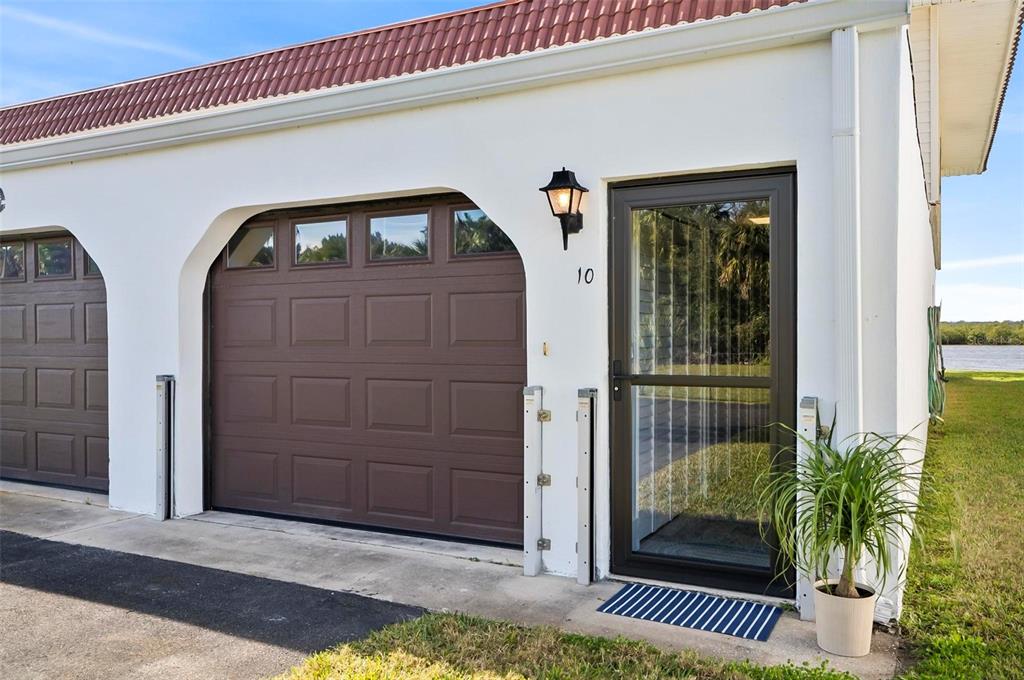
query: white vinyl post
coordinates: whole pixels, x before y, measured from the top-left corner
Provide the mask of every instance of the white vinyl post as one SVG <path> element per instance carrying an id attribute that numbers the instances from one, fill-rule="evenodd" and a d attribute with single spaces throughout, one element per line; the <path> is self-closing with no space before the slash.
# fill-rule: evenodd
<path id="1" fill-rule="evenodd" d="M 529 386 L 524 389 L 524 475 L 523 568 L 524 576 L 535 576 L 542 572 L 542 555 L 538 543 L 543 536 L 542 527 L 542 488 L 538 483 L 538 479 L 543 470 L 542 441 L 542 424 L 539 413 L 543 408 L 543 388 L 539 386 Z"/>
<path id="2" fill-rule="evenodd" d="M 173 508 L 171 492 L 172 485 L 173 417 L 174 375 L 157 375 L 156 380 L 156 459 L 155 492 L 156 502 L 154 512 L 155 518 L 159 520 L 169 519 L 173 514 Z"/>
<path id="3" fill-rule="evenodd" d="M 797 424 L 799 434 L 808 441 L 816 441 L 819 435 L 820 420 L 817 397 L 806 396 L 801 398 Z M 806 621 L 814 620 L 815 615 L 813 583 L 803 574 L 797 574 L 796 593 L 798 607 L 801 619 Z M 797 456 L 802 459 L 809 455 L 806 444 L 800 441 L 797 451 Z"/>
<path id="4" fill-rule="evenodd" d="M 577 533 L 577 582 L 582 585 L 589 585 L 593 578 L 592 551 L 592 488 L 593 466 L 592 458 L 593 442 L 593 406 L 598 391 L 594 388 L 585 388 L 578 391 L 577 419 L 577 518 L 578 522 Z"/>

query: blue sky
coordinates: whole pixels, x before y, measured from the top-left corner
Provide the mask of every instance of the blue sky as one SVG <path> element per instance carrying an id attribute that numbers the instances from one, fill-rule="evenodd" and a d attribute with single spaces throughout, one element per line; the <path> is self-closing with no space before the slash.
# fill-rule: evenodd
<path id="1" fill-rule="evenodd" d="M 121 2 L 19 2 L 3 0 L 0 6 L 0 106 L 94 87 L 327 36 L 479 4 L 471 0 L 346 0 L 327 2 L 250 0 Z M 1023 64 L 1018 64 L 1018 74 L 1011 84 L 987 172 L 981 176 L 945 178 L 943 186 L 943 270 L 939 274 L 938 297 L 942 300 L 944 319 L 991 320 L 1024 319 L 1024 103 Z"/>

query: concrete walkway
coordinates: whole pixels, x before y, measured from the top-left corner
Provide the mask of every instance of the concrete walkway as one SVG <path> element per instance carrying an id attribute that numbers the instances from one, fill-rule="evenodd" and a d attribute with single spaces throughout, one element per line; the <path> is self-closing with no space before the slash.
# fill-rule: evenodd
<path id="1" fill-rule="evenodd" d="M 519 551 L 457 543 L 405 537 L 304 523 L 211 511 L 192 518 L 162 522 L 98 506 L 17 492 L 9 483 L 0 483 L 0 529 L 77 545 L 90 546 L 318 588 L 441 611 L 447 610 L 530 624 L 546 624 L 577 632 L 645 640 L 667 649 L 690 649 L 705 655 L 764 664 L 828 662 L 832 666 L 866 679 L 892 677 L 897 665 L 894 638 L 876 632 L 872 655 L 857 660 L 823 654 L 816 646 L 813 626 L 786 612 L 767 644 L 595 612 L 598 606 L 620 588 L 622 583 L 606 582 L 584 587 L 569 579 L 552 576 L 522 577 Z"/>

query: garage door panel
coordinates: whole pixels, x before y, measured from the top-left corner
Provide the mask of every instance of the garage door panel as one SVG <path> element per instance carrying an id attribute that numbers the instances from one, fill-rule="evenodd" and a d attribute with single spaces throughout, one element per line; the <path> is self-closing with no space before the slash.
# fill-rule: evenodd
<path id="1" fill-rule="evenodd" d="M 220 400 L 222 416 L 225 423 L 266 424 L 277 426 L 278 422 L 278 380 L 275 376 L 239 374 L 226 374 L 219 381 L 221 396 Z"/>
<path id="2" fill-rule="evenodd" d="M 279 262 L 277 267 L 256 272 L 242 269 L 224 269 L 223 254 L 213 266 L 216 276 L 215 284 L 218 288 L 246 290 L 252 286 L 254 274 L 260 277 L 260 284 L 269 287 L 279 285 L 311 288 L 318 285 L 339 286 L 391 285 L 402 287 L 398 282 L 420 279 L 438 280 L 473 277 L 485 279 L 504 278 L 524 278 L 521 260 L 518 256 L 490 255 L 465 257 L 439 256 L 432 261 L 399 261 L 367 263 L 359 260 L 360 254 L 350 250 L 350 262 L 347 266 L 321 267 L 313 266 L 295 267 L 286 262 Z M 291 238 L 286 226 L 277 228 L 278 257 L 281 253 L 282 240 Z M 361 226 L 353 222 L 351 226 L 354 231 Z"/>
<path id="3" fill-rule="evenodd" d="M 290 298 L 290 347 L 312 347 L 323 348 L 329 352 L 349 345 L 350 309 L 350 296 L 310 297 Z"/>
<path id="4" fill-rule="evenodd" d="M 107 437 L 101 436 L 85 436 L 85 476 L 102 484 L 108 480 L 109 441 Z"/>
<path id="5" fill-rule="evenodd" d="M 449 328 L 448 347 L 459 349 L 480 348 L 520 348 L 524 346 L 523 329 L 523 293 L 519 291 L 497 291 L 493 292 L 466 292 L 449 294 Z"/>
<path id="6" fill-rule="evenodd" d="M 521 456 L 521 426 L 522 392 L 521 369 L 514 367 L 362 366 L 306 363 L 278 364 L 246 364 L 218 363 L 213 375 L 221 413 L 217 432 L 235 435 L 257 434 L 261 436 L 301 440 L 371 443 L 383 437 L 392 444 L 416 448 L 437 438 L 447 448 L 488 451 L 502 455 Z M 357 401 L 352 398 L 353 393 L 362 397 Z M 243 370 L 260 375 L 241 374 Z"/>
<path id="7" fill-rule="evenodd" d="M 108 378 L 106 369 L 84 369 L 85 409 L 91 411 L 107 412 L 108 407 Z"/>
<path id="8" fill-rule="evenodd" d="M 312 455 L 303 455 L 295 453 L 291 456 L 292 476 L 292 489 L 291 502 L 296 505 L 305 506 L 314 512 L 320 508 L 352 513 L 354 498 L 353 487 L 354 467 L 351 459 Z"/>
<path id="9" fill-rule="evenodd" d="M 469 454 L 450 451 L 429 451 L 382 446 L 344 445 L 264 439 L 259 437 L 218 437 L 215 441 L 217 507 L 245 509 L 433 533 L 445 533 L 492 540 L 515 541 L 521 530 L 522 459 Z M 470 495 L 459 504 L 456 497 L 464 493 Z M 486 502 L 500 507 L 485 508 Z"/>
<path id="10" fill-rule="evenodd" d="M 27 305 L 15 304 L 0 305 L 0 342 L 7 344 L 17 343 L 21 344 L 27 342 Z"/>
<path id="11" fill-rule="evenodd" d="M 217 457 L 218 467 L 217 471 L 221 490 L 225 496 L 237 500 L 250 500 L 279 503 L 282 497 L 280 479 L 280 455 L 274 450 L 258 450 L 257 442 L 249 441 L 222 446 Z"/>
<path id="12" fill-rule="evenodd" d="M 37 358 L 4 356 L 6 366 L 0 368 L 3 383 L 0 387 L 0 417 L 7 419 L 31 419 L 40 422 L 56 422 L 105 425 L 107 421 L 107 376 L 105 368 L 89 368 L 93 366 L 106 366 L 103 358 L 55 357 Z M 36 364 L 30 367 L 23 364 Z"/>
<path id="13" fill-rule="evenodd" d="M 434 466 L 408 463 L 395 463 L 376 461 L 370 461 L 367 465 L 368 515 L 375 516 L 381 521 L 387 521 L 384 517 L 421 520 L 435 522 L 434 481 Z"/>
<path id="14" fill-rule="evenodd" d="M 388 363 L 409 365 L 426 364 L 457 367 L 466 366 L 522 368 L 522 364 L 509 360 L 510 347 L 503 347 L 498 343 L 467 344 L 450 348 L 446 347 L 447 338 L 435 339 L 433 349 L 423 349 L 411 344 L 403 346 L 395 345 L 387 349 L 381 346 L 367 348 L 353 347 L 347 349 L 343 361 L 336 360 L 336 353 L 320 345 L 305 344 L 288 347 L 271 348 L 257 357 L 243 347 L 217 348 L 217 361 L 228 362 L 314 362 L 360 364 Z M 352 333 L 354 338 L 360 330 L 353 326 Z M 525 352 L 525 348 L 519 349 L 512 350 Z M 289 337 L 286 329 L 283 337 Z"/>
<path id="15" fill-rule="evenodd" d="M 0 404 L 8 406 L 26 406 L 28 402 L 28 385 L 27 368 L 6 366 L 0 369 Z"/>
<path id="16" fill-rule="evenodd" d="M 248 288 L 216 286 L 214 317 L 224 332 L 215 334 L 219 361 L 292 361 L 343 360 L 351 362 L 520 364 L 524 361 L 515 350 L 525 350 L 522 276 L 481 277 L 451 277 L 439 280 L 419 279 L 378 282 L 341 296 L 339 284 L 310 287 L 261 283 Z M 412 285 L 429 291 L 409 294 L 404 286 Z M 286 318 L 278 310 L 289 310 Z"/>
<path id="17" fill-rule="evenodd" d="M 393 294 L 369 295 L 365 297 L 365 347 L 370 348 L 414 347 L 428 350 L 432 349 L 433 327 L 433 294 Z"/>
<path id="18" fill-rule="evenodd" d="M 350 393 L 351 379 L 346 377 L 329 377 L 291 376 L 290 412 L 292 425 L 309 426 L 324 428 L 351 428 L 352 420 Z"/>
<path id="19" fill-rule="evenodd" d="M 76 408 L 75 370 L 66 368 L 36 368 L 35 373 L 36 391 L 35 407 L 72 409 Z"/>
<path id="20" fill-rule="evenodd" d="M 277 300 L 273 298 L 230 300 L 224 302 L 223 306 L 219 311 L 218 318 L 223 319 L 223 330 L 217 335 L 224 347 L 254 348 L 263 347 L 275 347 L 277 340 L 276 318 L 277 314 Z"/>
<path id="21" fill-rule="evenodd" d="M 34 306 L 35 316 L 35 343 L 74 343 L 77 339 L 75 321 L 75 305 L 66 303 L 53 303 L 45 304 L 39 303 Z"/>
<path id="22" fill-rule="evenodd" d="M 451 435 L 462 437 L 493 437 L 515 439 L 517 444 L 523 437 L 521 410 L 522 396 L 522 385 L 517 382 L 471 381 L 450 381 L 450 426 L 449 431 Z"/>
<path id="23" fill-rule="evenodd" d="M 38 407 L 32 404 L 26 406 L 6 406 L 0 407 L 0 418 L 4 423 L 30 420 L 42 427 L 47 426 L 52 428 L 54 424 L 59 424 L 68 429 L 77 432 L 93 431 L 97 428 L 105 431 L 108 419 L 106 412 L 88 412 L 74 409 Z"/>
<path id="24" fill-rule="evenodd" d="M 0 432 L 0 464 L 7 470 L 15 469 L 28 472 L 29 467 L 29 453 L 27 443 L 28 433 L 23 430 L 3 428 Z"/>
<path id="25" fill-rule="evenodd" d="M 217 429 L 220 434 L 241 436 L 252 435 L 280 439 L 365 444 L 377 442 L 408 448 L 443 446 L 452 449 L 522 457 L 522 369 L 517 367 L 476 367 L 414 366 L 421 379 L 409 379 L 410 367 L 378 364 L 358 366 L 344 364 L 288 363 L 231 364 L 219 362 L 214 373 L 215 396 L 222 407 Z M 229 371 L 259 371 L 259 375 L 240 375 Z"/>
<path id="26" fill-rule="evenodd" d="M 0 417 L 4 429 L 0 464 L 0 475 L 14 479 L 51 483 L 102 491 L 107 489 L 107 366 L 105 285 L 99 276 L 86 277 L 78 266 L 71 276 L 50 280 L 34 280 L 34 238 L 24 238 L 26 276 L 24 282 L 0 281 Z M 75 243 L 75 262 L 84 262 L 84 251 Z"/>
<path id="27" fill-rule="evenodd" d="M 107 308 L 105 302 L 88 302 L 83 305 L 85 341 L 88 344 L 105 344 L 107 340 Z"/>
<path id="28" fill-rule="evenodd" d="M 89 459 L 89 445 L 91 440 L 106 440 L 106 424 L 72 425 L 59 421 L 48 423 L 35 420 L 13 420 L 4 418 L 0 439 L 0 463 L 5 478 L 23 481 L 48 483 L 100 491 L 105 490 L 107 485 L 107 452 L 105 447 L 98 449 L 93 446 L 91 463 Z"/>
<path id="29" fill-rule="evenodd" d="M 392 379 L 368 378 L 365 384 L 366 421 L 365 430 L 369 432 L 412 432 L 422 434 L 433 434 L 435 430 L 433 412 L 434 389 L 432 380 Z"/>
<path id="30" fill-rule="evenodd" d="M 523 479 L 521 474 L 460 469 L 456 468 L 450 470 L 450 500 L 453 524 L 465 525 L 479 528 L 494 527 L 510 531 L 517 530 L 522 517 Z"/>
<path id="31" fill-rule="evenodd" d="M 223 258 L 214 265 L 211 278 L 214 502 L 217 506 L 509 542 L 521 541 L 522 503 L 522 388 L 525 381 L 525 280 L 518 256 L 457 258 L 448 253 L 450 205 L 467 203 L 457 196 L 449 204 L 411 204 L 414 211 L 429 210 L 431 254 L 428 260 L 366 262 L 366 214 L 382 207 L 346 208 L 349 262 L 327 266 L 291 264 L 291 226 L 299 213 L 282 213 L 274 220 L 261 216 L 259 225 L 275 224 L 276 262 L 271 268 L 226 270 Z"/>
<path id="32" fill-rule="evenodd" d="M 36 443 L 37 471 L 66 476 L 76 476 L 76 470 L 75 439 L 74 435 L 50 432 L 36 432 Z"/>

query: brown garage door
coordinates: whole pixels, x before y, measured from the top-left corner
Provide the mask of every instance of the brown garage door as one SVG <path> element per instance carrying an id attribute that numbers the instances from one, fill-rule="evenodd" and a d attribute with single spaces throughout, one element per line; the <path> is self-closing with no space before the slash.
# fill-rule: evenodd
<path id="1" fill-rule="evenodd" d="M 524 331 L 524 275 L 521 260 L 504 233 L 461 195 L 413 201 L 340 206 L 313 211 L 268 213 L 251 220 L 235 234 L 211 271 L 212 494 L 213 506 L 513 543 L 522 541 L 522 389 L 526 377 Z"/>
<path id="2" fill-rule="evenodd" d="M 98 268 L 72 236 L 64 234 L 3 241 L 0 245 L 0 419 L 0 474 L 5 478 L 106 491 L 108 486 L 107 397 L 107 348 L 105 287 Z"/>

